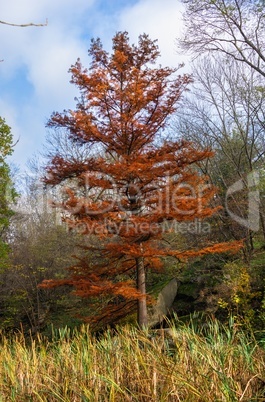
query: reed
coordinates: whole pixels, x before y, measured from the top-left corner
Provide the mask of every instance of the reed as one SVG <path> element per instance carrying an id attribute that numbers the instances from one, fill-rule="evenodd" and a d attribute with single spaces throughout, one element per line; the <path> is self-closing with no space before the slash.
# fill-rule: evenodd
<path id="1" fill-rule="evenodd" d="M 123 327 L 114 332 L 108 330 L 99 338 L 92 336 L 87 326 L 83 326 L 79 331 L 70 332 L 67 328 L 57 331 L 50 341 L 40 336 L 27 343 L 22 333 L 8 338 L 2 335 L 0 341 L 0 401 L 77 402 L 114 402 L 135 401 L 144 402 L 185 401 L 189 402 L 230 401 L 265 401 L 264 387 L 265 383 L 265 351 L 262 343 L 258 344 L 254 338 L 248 336 L 232 322 L 227 326 L 223 326 L 214 319 L 202 325 L 195 325 L 193 321 L 186 325 L 171 326 L 169 330 L 145 331 L 130 327 Z"/>

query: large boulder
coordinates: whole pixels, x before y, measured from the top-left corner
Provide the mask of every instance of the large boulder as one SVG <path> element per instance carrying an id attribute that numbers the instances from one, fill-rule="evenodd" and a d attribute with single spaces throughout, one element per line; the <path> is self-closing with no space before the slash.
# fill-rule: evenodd
<path id="1" fill-rule="evenodd" d="M 165 317 L 169 315 L 172 311 L 172 306 L 174 301 L 177 294 L 178 286 L 177 280 L 174 277 L 162 290 L 158 295 L 157 300 L 154 306 L 150 309 L 149 314 L 149 327 L 153 327 L 161 323 Z"/>

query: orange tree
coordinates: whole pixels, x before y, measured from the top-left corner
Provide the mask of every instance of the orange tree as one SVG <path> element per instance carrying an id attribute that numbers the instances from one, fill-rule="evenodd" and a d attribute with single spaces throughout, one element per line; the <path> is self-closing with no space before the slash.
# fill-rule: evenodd
<path id="1" fill-rule="evenodd" d="M 215 190 L 207 184 L 207 178 L 202 176 L 195 165 L 212 154 L 208 149 L 200 150 L 189 142 L 166 140 L 162 134 L 175 110 L 181 95 L 191 81 L 190 75 L 176 75 L 177 69 L 157 67 L 158 45 L 145 34 L 141 35 L 137 45 L 130 45 L 127 32 L 119 32 L 113 37 L 113 54 L 108 54 L 103 48 L 100 39 L 92 40 L 89 52 L 91 59 L 90 69 L 83 68 L 79 60 L 71 69 L 73 83 L 79 87 L 81 94 L 76 109 L 53 114 L 49 122 L 50 127 L 63 128 L 71 141 L 80 145 L 91 144 L 91 155 L 85 160 L 68 160 L 56 154 L 47 166 L 46 183 L 54 186 L 67 180 L 74 184 L 74 189 L 67 188 L 68 198 L 60 205 L 65 211 L 65 219 L 70 227 L 81 230 L 88 240 L 85 247 L 89 252 L 90 258 L 79 259 L 75 265 L 69 268 L 69 275 L 66 279 L 47 280 L 40 286 L 49 287 L 64 285 L 73 286 L 75 293 L 81 297 L 114 296 L 115 303 L 108 303 L 94 319 L 109 323 L 125 315 L 135 307 L 138 313 L 138 323 L 142 327 L 148 324 L 147 310 L 146 269 L 158 269 L 162 267 L 161 259 L 165 256 L 172 256 L 178 259 L 185 259 L 207 253 L 222 252 L 237 246 L 229 244 L 209 245 L 197 250 L 175 250 L 163 243 L 164 232 L 173 228 L 165 222 L 191 222 L 211 216 L 215 211 L 209 205 Z"/>

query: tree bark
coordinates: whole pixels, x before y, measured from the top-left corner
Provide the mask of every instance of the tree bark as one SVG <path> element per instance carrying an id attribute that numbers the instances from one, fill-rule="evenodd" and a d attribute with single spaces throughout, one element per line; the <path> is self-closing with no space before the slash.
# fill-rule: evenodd
<path id="1" fill-rule="evenodd" d="M 143 294 L 143 298 L 139 299 L 138 302 L 137 315 L 137 319 L 138 325 L 142 328 L 147 327 L 148 321 L 147 311 L 146 292 L 146 276 L 144 262 L 144 257 L 140 257 L 136 259 L 137 279 L 137 289 Z"/>

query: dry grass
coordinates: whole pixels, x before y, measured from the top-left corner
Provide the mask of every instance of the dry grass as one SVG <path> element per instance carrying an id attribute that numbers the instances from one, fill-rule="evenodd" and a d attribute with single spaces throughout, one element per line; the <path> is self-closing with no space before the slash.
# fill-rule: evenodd
<path id="1" fill-rule="evenodd" d="M 185 401 L 189 402 L 230 401 L 265 401 L 264 387 L 265 383 L 265 349 L 256 343 L 254 339 L 250 340 L 231 323 L 229 328 L 222 327 L 214 320 L 197 330 L 193 325 L 186 325 L 177 329 L 173 326 L 169 332 L 147 332 L 127 327 L 121 328 L 115 336 L 109 330 L 99 339 L 94 338 L 85 326 L 78 332 L 72 334 L 66 329 L 60 331 L 50 343 L 41 337 L 26 344 L 24 337 L 20 334 L 11 339 L 1 336 L 0 371 L 0 401 L 10 401 L 19 402 L 28 401 L 51 402 L 55 401 L 70 402 L 116 402 L 137 401 L 142 402 Z"/>

